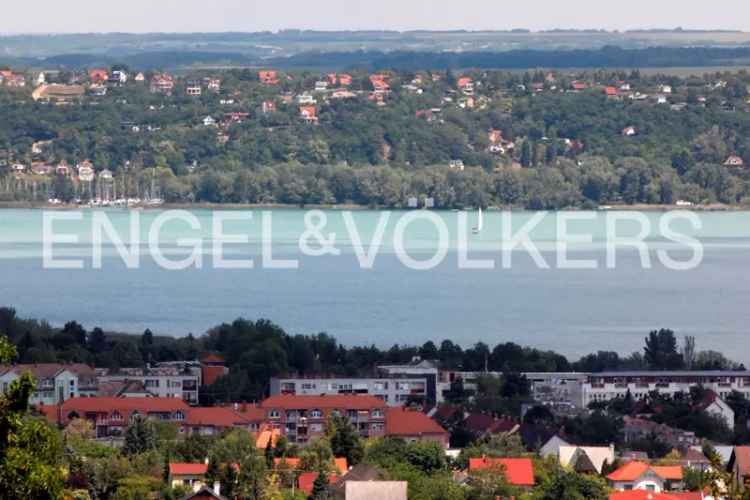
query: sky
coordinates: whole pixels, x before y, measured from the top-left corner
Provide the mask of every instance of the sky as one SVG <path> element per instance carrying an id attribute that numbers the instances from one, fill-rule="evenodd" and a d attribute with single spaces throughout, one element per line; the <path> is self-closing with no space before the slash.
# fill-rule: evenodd
<path id="1" fill-rule="evenodd" d="M 686 0 L 630 0 L 626 2 L 608 2 L 600 0 L 536 0 L 532 1 L 478 0 L 449 1 L 445 0 L 305 0 L 104 0 L 36 0 L 32 2 L 18 2 L 3 0 L 0 6 L 0 33 L 154 32 L 200 32 L 277 30 L 291 28 L 331 30 L 384 29 L 398 30 L 419 29 L 501 29 L 526 28 L 534 30 L 556 28 L 590 28 L 619 29 L 648 28 L 733 29 L 750 30 L 750 3 L 746 0 L 715 0 L 702 6 Z"/>

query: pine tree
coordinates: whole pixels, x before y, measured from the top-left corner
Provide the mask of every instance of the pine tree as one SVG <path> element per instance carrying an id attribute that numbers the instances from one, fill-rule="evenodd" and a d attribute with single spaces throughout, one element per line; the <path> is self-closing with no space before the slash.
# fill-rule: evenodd
<path id="1" fill-rule="evenodd" d="M 315 500 L 324 494 L 329 483 L 328 478 L 324 471 L 321 470 L 313 483 L 312 496 Z"/>
<path id="2" fill-rule="evenodd" d="M 523 167 L 531 167 L 531 145 L 528 140 L 523 143 L 521 151 L 520 162 Z"/>
<path id="3" fill-rule="evenodd" d="M 266 466 L 271 470 L 274 466 L 274 453 L 272 445 L 273 439 L 269 438 L 267 445 L 265 449 L 265 454 Z"/>

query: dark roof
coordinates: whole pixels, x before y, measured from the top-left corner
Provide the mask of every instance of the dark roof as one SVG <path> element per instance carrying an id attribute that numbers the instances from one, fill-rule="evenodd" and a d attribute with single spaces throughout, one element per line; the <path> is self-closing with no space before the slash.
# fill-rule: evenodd
<path id="1" fill-rule="evenodd" d="M 217 500 L 228 500 L 227 498 L 221 495 L 217 495 L 210 487 L 204 486 L 199 491 L 189 493 L 180 500 L 190 500 L 196 498 L 213 498 Z"/>
<path id="2" fill-rule="evenodd" d="M 342 497 L 345 495 L 346 481 L 374 481 L 382 479 L 384 475 L 383 471 L 379 468 L 375 466 L 366 464 L 358 464 L 350 469 L 347 473 L 340 477 L 328 488 L 337 496 Z"/>

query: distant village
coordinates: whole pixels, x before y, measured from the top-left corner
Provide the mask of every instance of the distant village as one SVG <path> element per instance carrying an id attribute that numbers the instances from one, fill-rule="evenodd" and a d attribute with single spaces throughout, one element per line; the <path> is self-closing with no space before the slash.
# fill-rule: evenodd
<path id="1" fill-rule="evenodd" d="M 517 98 L 542 98 L 548 95 L 597 95 L 614 103 L 630 102 L 678 113 L 690 108 L 706 108 L 734 112 L 750 110 L 747 85 L 740 77 L 706 76 L 701 83 L 667 76 L 644 77 L 612 72 L 543 72 L 511 74 L 482 71 L 450 72 L 405 72 L 389 71 L 316 74 L 312 72 L 288 72 L 271 69 L 214 72 L 206 71 L 178 75 L 152 71 L 143 72 L 114 67 L 89 69 L 85 72 L 57 70 L 32 72 L 0 68 L 0 87 L 20 98 L 67 107 L 133 106 L 128 100 L 145 92 L 164 99 L 150 102 L 137 116 L 163 116 L 142 121 L 124 119 L 118 124 L 122 134 L 162 137 L 163 129 L 207 129 L 213 132 L 217 148 L 245 148 L 234 129 L 245 122 L 256 123 L 267 132 L 281 131 L 295 122 L 313 127 L 325 122 L 335 127 L 336 116 L 328 112 L 335 103 L 343 101 L 363 102 L 384 110 L 406 98 L 433 105 L 413 110 L 413 119 L 442 125 L 451 111 L 513 114 Z M 100 164 L 95 157 L 59 157 L 57 145 L 64 137 L 33 141 L 28 151 L 18 155 L 13 148 L 0 152 L 0 167 L 12 175 L 4 180 L 7 190 L 12 190 L 11 182 L 20 183 L 24 191 L 50 191 L 49 204 L 62 204 L 47 179 L 62 177 L 70 179 L 76 202 L 98 206 L 150 204 L 159 206 L 165 199 L 159 188 L 163 182 L 143 179 L 142 162 L 135 157 L 121 165 Z M 469 138 L 468 148 L 493 164 L 495 169 L 531 167 L 551 162 L 557 156 L 575 159 L 589 152 L 589 145 L 578 137 L 517 136 L 507 129 L 489 127 L 479 136 Z M 612 140 L 640 140 L 649 133 L 639 125 L 623 121 Z M 720 160 L 725 167 L 742 171 L 750 153 L 729 150 Z M 455 153 L 444 164 L 451 170 L 462 171 L 469 166 L 469 160 Z M 188 173 L 201 166 L 196 160 L 178 167 Z M 382 153 L 385 163 L 392 147 L 385 142 Z M 174 109 L 190 109 L 188 113 L 174 113 Z M 195 115 L 197 109 L 206 110 L 204 115 Z M 139 173 L 141 178 L 137 183 L 131 178 Z"/>

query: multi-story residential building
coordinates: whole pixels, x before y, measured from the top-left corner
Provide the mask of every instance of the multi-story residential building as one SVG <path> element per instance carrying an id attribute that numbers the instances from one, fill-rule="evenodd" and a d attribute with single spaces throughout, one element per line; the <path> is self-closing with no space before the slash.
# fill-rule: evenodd
<path id="1" fill-rule="evenodd" d="M 95 396 L 98 389 L 98 384 L 95 370 L 90 366 L 83 364 L 38 363 L 38 364 L 0 365 L 0 388 L 3 392 L 7 391 L 11 383 L 21 377 L 23 373 L 30 372 L 36 380 L 36 389 L 30 399 L 30 404 L 58 404 L 72 398 Z"/>
<path id="2" fill-rule="evenodd" d="M 145 389 L 156 397 L 177 398 L 184 400 L 189 404 L 194 405 L 198 403 L 199 389 L 201 382 L 201 365 L 197 362 L 176 362 L 172 363 L 161 363 L 143 368 L 122 368 L 115 371 L 99 370 L 99 382 L 116 382 L 137 381 L 142 382 Z"/>
<path id="3" fill-rule="evenodd" d="M 688 393 L 692 387 L 700 387 L 711 390 L 723 399 L 727 397 L 735 390 L 750 398 L 750 372 L 744 371 L 625 371 L 623 372 L 605 372 L 589 374 L 582 385 L 582 406 L 587 406 L 590 402 L 605 401 L 625 396 L 629 391 L 634 400 L 640 400 L 648 396 L 649 392 L 656 391 L 661 394 L 672 396 L 678 393 Z"/>
<path id="4" fill-rule="evenodd" d="M 157 74 L 152 77 L 150 88 L 151 93 L 161 93 L 169 96 L 172 92 L 175 84 L 174 79 L 171 75 L 165 74 Z"/>
<path id="5" fill-rule="evenodd" d="M 426 401 L 434 404 L 443 402 L 443 391 L 449 389 L 450 385 L 449 381 L 441 379 L 437 364 L 436 362 L 415 357 L 410 363 L 399 365 L 381 365 L 376 368 L 384 377 L 391 378 L 424 378 L 426 382 Z"/>
<path id="6" fill-rule="evenodd" d="M 363 437 L 372 437 L 385 435 L 386 427 L 386 403 L 379 398 L 368 395 L 321 395 L 317 396 L 277 395 L 262 401 L 260 407 L 265 413 L 265 419 L 273 428 L 277 429 L 292 442 L 303 443 L 325 432 L 325 425 L 329 418 L 338 415 L 347 416 Z"/>
<path id="7" fill-rule="evenodd" d="M 122 435 L 132 420 L 138 417 L 149 418 L 174 422 L 181 425 L 186 425 L 189 409 L 183 400 L 176 398 L 162 398 L 158 397 L 138 398 L 125 398 L 91 397 L 89 398 L 72 398 L 59 405 L 43 405 L 39 407 L 49 421 L 64 425 L 76 418 L 84 418 L 92 422 L 98 438 L 118 437 Z"/>
<path id="8" fill-rule="evenodd" d="M 372 395 L 381 399 L 389 406 L 400 406 L 411 401 L 423 402 L 426 400 L 428 383 L 426 377 L 382 378 L 339 378 L 335 377 L 327 378 L 303 378 L 292 377 L 288 378 L 272 378 L 270 382 L 270 395 L 321 395 L 358 394 Z"/>

